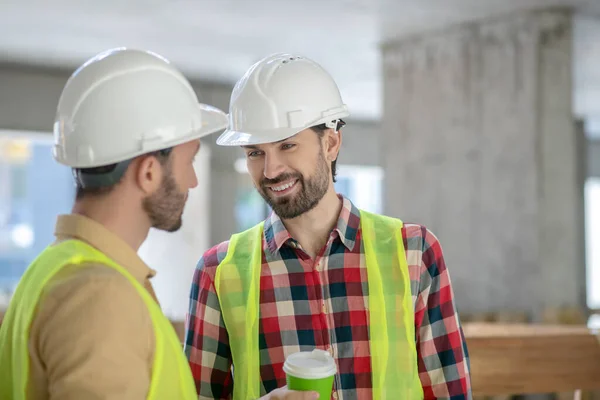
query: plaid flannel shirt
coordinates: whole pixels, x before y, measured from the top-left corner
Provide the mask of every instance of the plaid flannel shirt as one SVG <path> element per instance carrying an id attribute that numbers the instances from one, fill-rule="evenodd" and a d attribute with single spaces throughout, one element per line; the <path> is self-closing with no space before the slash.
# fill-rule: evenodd
<path id="1" fill-rule="evenodd" d="M 334 399 L 372 399 L 369 340 L 367 271 L 359 226 L 360 212 L 347 198 L 341 197 L 343 204 L 337 224 L 319 255 L 313 260 L 290 235 L 277 215 L 273 213 L 265 220 L 261 277 L 259 334 L 261 393 L 265 394 L 286 384 L 286 377 L 282 369 L 286 356 L 294 352 L 318 348 L 331 351 L 338 365 L 338 373 L 334 382 Z M 467 348 L 454 301 L 450 278 L 444 262 L 442 250 L 437 238 L 423 226 L 405 223 L 402 232 L 411 282 L 411 290 L 415 313 L 415 334 L 419 374 L 426 399 L 471 399 L 471 392 Z M 185 340 L 185 352 L 188 357 L 200 399 L 229 399 L 233 394 L 232 360 L 228 337 L 214 285 L 215 270 L 227 253 L 228 241 L 207 250 L 199 262 L 193 278 Z"/>

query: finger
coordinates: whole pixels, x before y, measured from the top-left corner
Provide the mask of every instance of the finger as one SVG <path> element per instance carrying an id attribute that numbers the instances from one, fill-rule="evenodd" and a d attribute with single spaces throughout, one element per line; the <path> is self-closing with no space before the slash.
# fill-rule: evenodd
<path id="1" fill-rule="evenodd" d="M 319 399 L 319 395 L 317 392 L 297 391 L 289 391 L 290 395 L 286 397 L 286 400 L 315 400 Z"/>

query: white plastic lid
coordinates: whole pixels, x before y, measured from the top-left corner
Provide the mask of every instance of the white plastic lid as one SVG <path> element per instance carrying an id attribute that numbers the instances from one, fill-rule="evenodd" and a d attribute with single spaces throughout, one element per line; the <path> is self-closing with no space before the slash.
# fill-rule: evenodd
<path id="1" fill-rule="evenodd" d="M 298 352 L 288 356 L 284 364 L 283 369 L 286 374 L 303 379 L 319 379 L 328 377 L 336 374 L 337 370 L 335 361 L 331 355 L 328 352 L 318 349 L 310 351 Z"/>

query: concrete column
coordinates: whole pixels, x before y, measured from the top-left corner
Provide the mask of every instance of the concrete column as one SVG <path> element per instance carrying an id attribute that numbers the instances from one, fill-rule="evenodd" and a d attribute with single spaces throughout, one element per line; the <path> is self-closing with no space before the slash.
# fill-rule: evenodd
<path id="1" fill-rule="evenodd" d="M 587 169 L 589 177 L 600 178 L 600 139 L 594 139 L 592 140 L 588 140 L 587 151 Z"/>
<path id="2" fill-rule="evenodd" d="M 428 226 L 439 238 L 443 246 L 460 310 L 464 312 L 510 310 L 532 312 L 535 316 L 545 307 L 582 306 L 585 268 L 581 245 L 583 238 L 581 179 L 577 159 L 581 148 L 572 111 L 572 13 L 567 10 L 543 10 L 520 13 L 482 22 L 466 24 L 444 31 L 407 39 L 394 40 L 383 46 L 384 106 L 382 145 L 385 175 L 385 209 L 387 214 Z"/>

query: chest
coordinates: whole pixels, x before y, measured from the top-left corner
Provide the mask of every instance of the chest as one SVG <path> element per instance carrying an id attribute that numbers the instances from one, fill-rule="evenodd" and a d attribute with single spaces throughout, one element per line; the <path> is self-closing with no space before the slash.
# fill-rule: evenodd
<path id="1" fill-rule="evenodd" d="M 314 258 L 310 258 L 298 249 L 283 247 L 277 256 L 262 264 L 260 283 L 261 287 L 260 304 L 261 320 L 293 315 L 306 316 L 318 314 L 338 314 L 337 319 L 345 319 L 349 316 L 339 314 L 354 311 L 366 312 L 368 308 L 368 272 L 364 254 L 360 251 L 351 251 L 340 244 L 334 243 Z"/>

